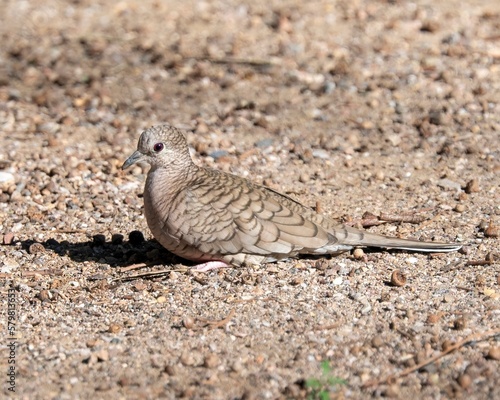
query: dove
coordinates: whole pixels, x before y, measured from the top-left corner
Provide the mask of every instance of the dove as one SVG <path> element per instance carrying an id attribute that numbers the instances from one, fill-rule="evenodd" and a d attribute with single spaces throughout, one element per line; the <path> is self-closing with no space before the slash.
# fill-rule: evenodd
<path id="1" fill-rule="evenodd" d="M 303 255 L 315 256 L 334 255 L 359 247 L 372 247 L 420 252 L 450 252 L 460 249 L 461 245 L 449 243 L 429 242 L 388 237 L 347 226 L 318 213 L 290 197 L 241 177 L 218 170 L 197 166 L 192 160 L 186 139 L 180 130 L 170 125 L 157 125 L 143 131 L 138 141 L 137 150 L 123 163 L 122 170 L 138 162 L 149 163 L 151 167 L 147 175 L 143 196 L 145 216 L 149 227 L 155 239 L 169 251 L 182 258 L 198 263 L 194 268 L 200 271 L 232 266 L 238 267 L 273 262 Z"/>

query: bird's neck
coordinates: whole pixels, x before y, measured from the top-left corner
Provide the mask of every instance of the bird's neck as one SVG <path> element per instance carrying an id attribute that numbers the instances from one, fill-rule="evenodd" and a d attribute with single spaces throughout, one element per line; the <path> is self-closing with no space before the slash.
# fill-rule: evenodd
<path id="1" fill-rule="evenodd" d="M 152 192 L 154 187 L 154 192 L 158 192 L 160 190 L 163 196 L 175 196 L 180 191 L 184 189 L 190 182 L 191 177 L 195 176 L 198 168 L 194 163 L 181 163 L 177 164 L 173 163 L 167 166 L 153 166 L 148 173 L 146 183 L 145 192 Z"/>

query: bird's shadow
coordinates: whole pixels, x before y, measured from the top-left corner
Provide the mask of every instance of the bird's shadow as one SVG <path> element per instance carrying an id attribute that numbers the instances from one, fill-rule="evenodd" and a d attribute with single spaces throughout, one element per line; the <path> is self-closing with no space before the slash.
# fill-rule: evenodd
<path id="1" fill-rule="evenodd" d="M 155 239 L 145 240 L 141 232 L 136 231 L 132 231 L 127 241 L 122 234 L 113 234 L 111 241 L 107 241 L 105 236 L 100 234 L 92 236 L 88 241 L 74 243 L 67 240 L 60 241 L 50 238 L 43 242 L 37 242 L 33 240 L 29 240 L 21 241 L 22 248 L 29 252 L 32 252 L 32 244 L 40 244 L 44 247 L 45 251 L 51 251 L 61 257 L 66 256 L 70 257 L 74 262 L 93 262 L 113 268 L 119 268 L 144 263 L 149 267 L 159 265 L 169 265 L 182 264 L 188 267 L 195 266 L 197 263 L 183 259 L 170 252 L 161 246 Z M 298 259 L 314 262 L 323 260 L 328 261 L 337 255 L 299 255 Z M 365 252 L 369 253 L 376 252 L 380 252 L 380 249 L 366 248 Z"/>
<path id="2" fill-rule="evenodd" d="M 67 256 L 76 262 L 94 262 L 114 268 L 124 267 L 141 263 L 147 263 L 148 266 L 161 265 L 169 265 L 181 263 L 192 264 L 176 256 L 165 249 L 155 240 L 147 240 L 133 235 L 129 235 L 129 240 L 124 240 L 123 235 L 115 234 L 111 241 L 107 241 L 104 235 L 95 235 L 87 241 L 81 242 L 71 242 L 67 240 L 59 241 L 52 238 L 40 243 L 44 247 L 45 251 L 51 251 L 60 256 Z M 31 246 L 37 242 L 33 240 L 21 241 L 22 248 L 30 252 Z"/>

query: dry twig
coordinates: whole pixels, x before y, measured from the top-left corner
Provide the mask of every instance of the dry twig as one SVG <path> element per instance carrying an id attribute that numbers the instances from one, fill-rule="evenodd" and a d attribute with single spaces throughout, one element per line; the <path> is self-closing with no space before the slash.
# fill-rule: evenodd
<path id="1" fill-rule="evenodd" d="M 341 326 L 344 325 L 344 322 L 339 322 L 337 323 L 325 325 L 318 325 L 312 329 L 315 331 L 322 330 L 327 330 L 336 329 Z"/>
<path id="2" fill-rule="evenodd" d="M 490 265 L 494 263 L 494 261 L 490 260 L 468 260 L 465 265 L 468 266 L 479 266 Z"/>
<path id="3" fill-rule="evenodd" d="M 422 223 L 426 219 L 423 215 L 409 214 L 411 215 L 395 214 L 381 213 L 379 217 L 378 216 L 379 220 L 386 222 L 390 222 L 409 223 L 417 224 Z"/>
<path id="4" fill-rule="evenodd" d="M 148 266 L 148 264 L 144 263 L 136 263 L 138 264 L 133 264 L 128 266 L 122 267 L 120 268 L 120 272 L 125 272 L 133 270 L 142 268 Z"/>
<path id="5" fill-rule="evenodd" d="M 211 327 L 209 328 L 214 329 L 225 326 L 233 317 L 235 314 L 235 310 L 234 307 L 224 319 L 218 321 L 214 321 L 202 318 L 196 318 L 201 322 L 206 324 L 202 326 L 202 328 L 207 327 Z"/>
<path id="6" fill-rule="evenodd" d="M 362 386 L 365 388 L 392 382 L 399 378 L 404 377 L 428 365 L 433 363 L 448 354 L 472 342 L 482 341 L 494 336 L 500 335 L 500 329 L 494 329 L 489 331 L 480 333 L 473 334 L 461 341 L 455 344 L 438 354 L 412 367 L 406 369 L 399 373 L 390 375 L 387 377 L 377 380 L 372 380 L 367 382 Z"/>
<path id="7" fill-rule="evenodd" d="M 245 65 L 255 67 L 267 67 L 271 66 L 275 64 L 272 60 L 250 59 L 241 59 L 229 57 L 223 58 L 201 57 L 195 57 L 196 60 L 203 61 L 208 61 L 215 64 L 234 64 Z"/>
<path id="8" fill-rule="evenodd" d="M 49 269 L 45 269 L 47 270 L 31 271 L 26 271 L 21 273 L 22 278 L 23 277 L 31 277 L 37 275 L 51 275 L 58 276 L 63 275 L 63 271 L 59 270 Z"/>
<path id="9" fill-rule="evenodd" d="M 124 276 L 113 279 L 111 282 L 124 281 L 128 281 L 140 278 L 152 278 L 167 274 L 171 272 L 185 272 L 189 269 L 187 267 L 184 269 L 166 269 L 158 271 L 151 271 Z"/>

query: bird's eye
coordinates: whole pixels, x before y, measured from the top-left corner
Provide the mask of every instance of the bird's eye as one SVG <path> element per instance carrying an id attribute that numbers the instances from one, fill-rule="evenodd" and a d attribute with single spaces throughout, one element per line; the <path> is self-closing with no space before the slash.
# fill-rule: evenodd
<path id="1" fill-rule="evenodd" d="M 164 148 L 164 144 L 160 142 L 161 143 L 157 143 L 153 146 L 153 150 L 157 153 L 161 152 Z"/>

